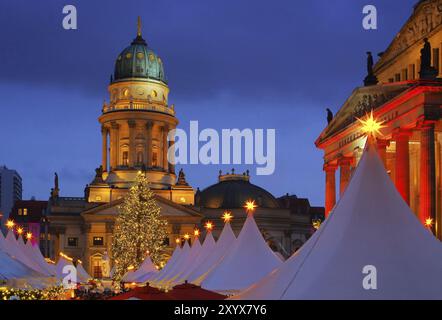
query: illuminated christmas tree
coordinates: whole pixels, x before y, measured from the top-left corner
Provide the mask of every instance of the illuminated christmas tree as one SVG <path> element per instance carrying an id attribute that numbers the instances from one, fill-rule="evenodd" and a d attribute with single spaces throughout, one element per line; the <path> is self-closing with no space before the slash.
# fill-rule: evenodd
<path id="1" fill-rule="evenodd" d="M 160 265 L 162 261 L 164 251 L 166 246 L 165 241 L 167 237 L 167 221 L 162 218 L 160 213 L 160 209 L 154 197 L 154 193 L 150 190 L 148 181 L 144 173 L 139 172 L 137 176 L 135 184 L 130 189 L 125 197 L 123 202 L 118 208 L 119 213 L 115 223 L 112 248 L 115 267 L 114 280 L 120 280 L 130 267 L 137 269 L 141 264 L 148 253 L 154 264 Z"/>

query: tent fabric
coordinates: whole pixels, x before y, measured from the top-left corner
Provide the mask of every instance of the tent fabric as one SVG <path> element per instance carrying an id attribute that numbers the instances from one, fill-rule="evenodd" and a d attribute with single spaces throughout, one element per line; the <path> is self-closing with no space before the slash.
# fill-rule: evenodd
<path id="1" fill-rule="evenodd" d="M 199 265 L 191 272 L 187 278 L 189 282 L 199 285 L 201 285 L 201 282 L 205 279 L 208 274 L 222 259 L 226 254 L 234 245 L 236 238 L 229 222 L 226 222 L 224 226 L 220 236 L 214 247 L 212 251 L 203 262 Z"/>
<path id="2" fill-rule="evenodd" d="M 162 270 L 161 269 L 157 276 L 156 276 L 152 279 L 158 279 L 164 275 L 171 270 L 179 258 L 182 252 L 182 250 L 181 246 L 177 245 L 172 255 Z"/>
<path id="3" fill-rule="evenodd" d="M 369 137 L 369 142 L 357 168 L 345 192 L 334 209 L 316 233 L 305 243 L 303 247 L 281 266 L 257 283 L 238 295 L 233 299 L 352 299 L 356 300 L 375 299 L 442 299 L 442 279 L 440 275 L 442 268 L 442 251 L 440 243 L 428 230 L 424 228 L 397 191 L 386 171 L 377 152 L 373 141 Z"/>
<path id="4" fill-rule="evenodd" d="M 23 248 L 24 250 L 24 245 L 23 241 L 21 237 L 17 240 L 13 231 L 14 230 L 9 230 L 9 231 L 5 239 L 4 245 L 4 249 L 11 257 L 15 258 L 24 264 L 28 267 L 39 273 L 42 277 L 45 275 L 43 270 L 29 257 L 24 253 Z"/>
<path id="5" fill-rule="evenodd" d="M 55 264 L 56 274 L 57 279 L 63 279 L 68 274 L 62 272 L 65 266 L 73 266 L 75 267 L 72 262 L 68 260 L 64 257 L 63 256 L 59 256 L 59 259 L 56 265 Z"/>
<path id="6" fill-rule="evenodd" d="M 190 250 L 190 246 L 188 242 L 186 241 L 181 250 L 179 255 L 175 261 L 170 261 L 166 267 L 160 272 L 158 276 L 152 279 L 151 282 L 153 285 L 160 286 L 163 281 L 170 278 L 170 275 L 173 275 L 180 266 L 186 259 L 188 255 Z M 170 267 L 168 268 L 169 263 Z"/>
<path id="7" fill-rule="evenodd" d="M 123 278 L 123 282 L 145 282 L 158 273 L 157 269 L 153 263 L 149 255 L 148 254 L 140 266 L 136 271 L 129 271 Z"/>
<path id="8" fill-rule="evenodd" d="M 77 263 L 76 269 L 77 271 L 77 281 L 80 283 L 86 283 L 92 278 L 87 272 L 82 265 L 82 263 L 78 262 Z"/>
<path id="9" fill-rule="evenodd" d="M 216 245 L 216 243 L 211 232 L 208 232 L 203 243 L 199 253 L 194 259 L 190 258 L 188 259 L 187 264 L 183 266 L 182 270 L 177 278 L 172 282 L 175 284 L 183 283 L 189 280 L 189 277 L 193 270 L 194 270 L 205 261 L 208 257 L 213 251 Z"/>
<path id="10" fill-rule="evenodd" d="M 202 287 L 211 291 L 226 292 L 233 292 L 245 289 L 265 276 L 271 271 L 281 265 L 281 261 L 269 247 L 265 241 L 254 219 L 253 214 L 249 214 L 237 239 L 234 246 L 211 272 L 207 276 L 202 282 Z"/>
<path id="11" fill-rule="evenodd" d="M 201 251 L 202 247 L 198 237 L 195 237 L 192 245 L 186 257 L 180 260 L 173 272 L 169 273 L 167 277 L 163 279 L 163 285 L 167 287 L 172 287 L 175 283 L 180 275 L 193 265 L 198 257 Z"/>

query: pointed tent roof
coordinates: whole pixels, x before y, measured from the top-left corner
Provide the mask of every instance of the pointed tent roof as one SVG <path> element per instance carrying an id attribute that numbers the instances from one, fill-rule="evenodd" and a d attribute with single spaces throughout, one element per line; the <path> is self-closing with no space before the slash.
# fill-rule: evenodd
<path id="1" fill-rule="evenodd" d="M 158 276 L 154 278 L 151 282 L 156 285 L 160 285 L 164 279 L 168 279 L 169 275 L 174 273 L 175 271 L 181 264 L 186 258 L 189 253 L 190 249 L 189 243 L 186 241 L 181 250 L 179 255 L 175 261 L 169 261 L 165 268 L 160 272 Z"/>
<path id="2" fill-rule="evenodd" d="M 216 245 L 216 243 L 213 237 L 212 232 L 207 232 L 205 239 L 198 255 L 195 259 L 188 261 L 187 265 L 183 267 L 183 270 L 174 283 L 181 283 L 185 281 L 189 281 L 189 276 L 192 272 L 194 270 L 205 261 L 208 257 L 213 251 Z"/>
<path id="3" fill-rule="evenodd" d="M 82 265 L 81 261 L 77 261 L 77 267 L 76 265 L 77 275 L 77 279 L 79 283 L 84 283 L 89 282 L 87 281 L 93 278 L 87 273 L 87 272 Z"/>
<path id="4" fill-rule="evenodd" d="M 198 285 L 202 284 L 201 283 L 212 269 L 216 266 L 225 255 L 233 246 L 236 238 L 229 222 L 226 222 L 219 238 L 215 245 L 214 249 L 212 251 L 202 263 L 194 269 L 188 277 L 188 281 Z"/>
<path id="5" fill-rule="evenodd" d="M 181 274 L 187 270 L 195 262 L 199 255 L 202 249 L 201 243 L 200 242 L 199 237 L 194 237 L 194 240 L 192 245 L 186 258 L 182 259 L 173 272 L 168 275 L 167 278 L 163 279 L 163 281 L 165 281 L 167 287 L 172 286 Z"/>
<path id="6" fill-rule="evenodd" d="M 202 283 L 202 287 L 209 290 L 223 292 L 240 290 L 248 287 L 262 278 L 282 263 L 280 260 L 268 246 L 258 228 L 254 219 L 253 214 L 249 214 L 234 246 L 221 261 L 208 275 Z"/>
<path id="7" fill-rule="evenodd" d="M 159 271 L 158 275 L 154 278 L 152 279 L 156 279 L 160 277 L 171 270 L 178 259 L 182 252 L 182 249 L 180 245 L 177 245 L 171 257 L 168 261 L 167 263 L 162 270 Z"/>
<path id="8" fill-rule="evenodd" d="M 24 250 L 25 246 L 22 238 L 20 236 L 18 241 L 13 231 L 14 230 L 9 230 L 9 231 L 5 240 L 4 247 L 5 251 L 12 257 L 18 260 L 24 264 L 28 267 L 39 273 L 41 277 L 47 273 L 40 267 L 29 257 L 27 255 Z"/>
<path id="9" fill-rule="evenodd" d="M 158 273 L 158 271 L 154 264 L 153 264 L 151 259 L 149 255 L 148 254 L 141 264 L 139 268 L 135 271 L 130 271 L 123 277 L 123 281 L 126 282 L 144 282 L 148 280 L 149 278 Z"/>
<path id="10" fill-rule="evenodd" d="M 386 172 L 374 146 L 369 144 L 346 190 L 338 204 L 317 232 L 305 243 L 303 247 L 280 267 L 236 297 L 238 299 L 442 299 L 442 279 L 439 274 L 442 269 L 442 250 L 440 242 L 427 230 L 423 227 L 399 194 Z M 377 269 L 377 290 L 364 290 L 362 283 L 367 274 L 363 274 L 363 268 L 369 264 Z"/>
<path id="11" fill-rule="evenodd" d="M 62 279 L 67 275 L 63 273 L 63 268 L 66 266 L 74 266 L 71 260 L 69 260 L 62 255 L 60 253 L 59 259 L 55 267 L 56 269 L 56 275 L 58 279 Z"/>
<path id="12" fill-rule="evenodd" d="M 34 259 L 47 273 L 49 275 L 55 276 L 56 272 L 55 270 L 55 266 L 48 263 L 46 261 L 41 252 L 39 247 L 37 243 L 33 244 L 32 241 L 27 241 L 26 244 L 26 250 L 28 251 L 29 255 L 33 257 Z"/>

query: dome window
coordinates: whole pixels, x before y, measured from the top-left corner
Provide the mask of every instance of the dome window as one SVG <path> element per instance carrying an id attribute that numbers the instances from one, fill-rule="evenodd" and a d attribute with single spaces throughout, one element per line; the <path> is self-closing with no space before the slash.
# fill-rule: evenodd
<path id="1" fill-rule="evenodd" d="M 138 58 L 136 59 L 142 60 L 144 57 L 144 53 L 142 52 L 137 52 L 136 57 Z"/>
<path id="2" fill-rule="evenodd" d="M 132 58 L 132 54 L 130 52 L 126 54 L 126 59 L 131 59 Z"/>
<path id="3" fill-rule="evenodd" d="M 153 53 L 149 54 L 149 61 L 153 62 L 155 58 L 153 54 L 151 54 Z"/>
<path id="4" fill-rule="evenodd" d="M 151 96 L 155 98 L 156 97 L 158 96 L 157 92 L 154 90 L 151 91 Z"/>
<path id="5" fill-rule="evenodd" d="M 124 97 L 128 97 L 129 95 L 129 89 L 124 89 L 123 93 Z"/>

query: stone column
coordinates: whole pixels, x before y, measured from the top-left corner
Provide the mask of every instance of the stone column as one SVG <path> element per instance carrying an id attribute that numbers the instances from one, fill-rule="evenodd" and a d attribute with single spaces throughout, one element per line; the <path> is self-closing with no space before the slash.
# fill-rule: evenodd
<path id="1" fill-rule="evenodd" d="M 388 140 L 382 139 L 377 139 L 377 147 L 379 155 L 381 158 L 385 168 L 387 168 L 387 147 L 388 147 L 390 143 Z"/>
<path id="2" fill-rule="evenodd" d="M 435 194 L 436 190 L 435 185 L 435 147 L 434 122 L 425 122 L 420 125 L 421 134 L 420 145 L 420 199 L 419 218 L 422 223 L 425 224 L 426 219 L 431 218 L 433 219 L 432 231 L 434 234 L 436 217 L 435 212 Z"/>
<path id="3" fill-rule="evenodd" d="M 145 149 L 146 147 L 145 154 L 146 164 L 147 168 L 153 167 L 152 166 L 152 132 L 153 124 L 151 121 L 147 121 L 146 126 L 146 144 Z"/>
<path id="4" fill-rule="evenodd" d="M 351 170 L 352 158 L 350 157 L 342 157 L 338 160 L 338 164 L 340 168 L 340 197 L 343 194 L 350 180 L 351 176 Z"/>
<path id="5" fill-rule="evenodd" d="M 102 126 L 101 133 L 102 131 L 102 167 L 104 172 L 108 171 L 107 170 L 107 165 L 108 159 L 107 161 L 108 146 L 108 142 L 107 138 L 108 134 L 108 130 L 106 127 Z"/>
<path id="6" fill-rule="evenodd" d="M 171 153 L 171 160 L 170 158 L 171 163 L 169 163 L 169 172 L 175 174 L 175 164 L 173 164 L 175 160 L 175 156 L 174 153 Z M 171 140 L 173 141 L 169 141 L 169 148 L 173 148 L 175 141 Z M 173 150 L 175 149 L 170 149 Z"/>
<path id="7" fill-rule="evenodd" d="M 167 155 L 168 151 L 168 147 L 167 136 L 169 129 L 167 124 L 165 123 L 162 128 L 162 134 L 163 160 L 163 167 L 164 171 L 168 172 L 169 168 Z"/>
<path id="8" fill-rule="evenodd" d="M 129 153 L 128 164 L 130 168 L 134 167 L 136 163 L 136 149 L 135 142 L 136 128 L 136 124 L 135 120 L 128 120 L 129 132 Z"/>
<path id="9" fill-rule="evenodd" d="M 114 170 L 117 168 L 118 164 L 118 151 L 119 147 L 118 144 L 119 126 L 116 122 L 112 122 L 110 132 L 110 139 L 111 143 L 110 150 L 110 170 Z"/>
<path id="10" fill-rule="evenodd" d="M 395 184 L 398 191 L 409 206 L 410 203 L 410 167 L 409 144 L 409 139 L 412 134 L 410 130 L 398 129 L 393 133 L 393 137 L 396 141 L 395 176 Z"/>
<path id="11" fill-rule="evenodd" d="M 336 203 L 336 183 L 335 174 L 337 167 L 336 165 L 329 164 L 325 164 L 323 168 L 326 174 L 326 180 L 325 201 L 325 216 L 327 217 L 335 205 Z"/>

